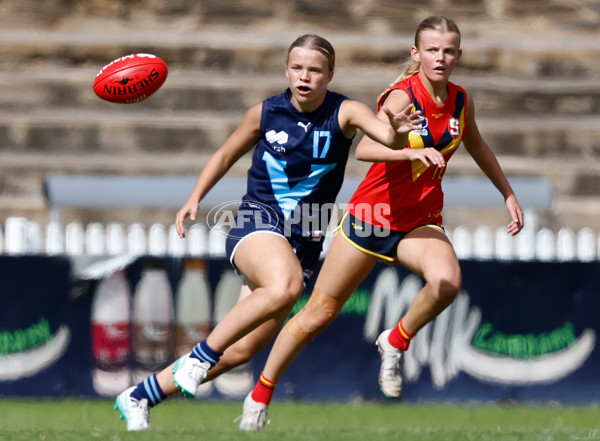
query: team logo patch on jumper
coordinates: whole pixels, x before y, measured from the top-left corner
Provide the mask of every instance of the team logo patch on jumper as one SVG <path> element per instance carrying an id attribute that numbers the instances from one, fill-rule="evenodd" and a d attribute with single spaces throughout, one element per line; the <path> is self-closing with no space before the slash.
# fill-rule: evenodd
<path id="1" fill-rule="evenodd" d="M 453 138 L 457 138 L 460 134 L 460 120 L 456 118 L 450 118 L 448 121 L 448 131 Z"/>
<path id="2" fill-rule="evenodd" d="M 287 143 L 289 138 L 289 135 L 284 131 L 277 132 L 274 130 L 269 130 L 265 135 L 267 141 L 271 144 L 275 144 L 282 145 Z"/>
<path id="3" fill-rule="evenodd" d="M 428 128 L 427 130 L 428 124 L 428 118 L 424 116 L 424 120 L 421 124 L 421 129 L 414 130 L 410 132 L 410 133 L 422 136 L 427 136 L 429 133 Z"/>

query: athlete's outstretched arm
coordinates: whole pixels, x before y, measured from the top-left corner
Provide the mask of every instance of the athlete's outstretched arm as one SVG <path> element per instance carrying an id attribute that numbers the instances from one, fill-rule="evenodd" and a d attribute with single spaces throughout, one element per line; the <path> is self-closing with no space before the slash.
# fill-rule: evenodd
<path id="1" fill-rule="evenodd" d="M 511 215 L 511 220 L 508 226 L 507 231 L 513 235 L 517 234 L 523 227 L 523 213 L 512 188 L 498 162 L 496 157 L 490 147 L 484 140 L 480 133 L 476 123 L 474 104 L 469 95 L 467 107 L 467 133 L 463 139 L 464 146 L 481 169 L 504 197 L 506 205 Z"/>
<path id="2" fill-rule="evenodd" d="M 367 136 L 388 147 L 394 149 L 398 149 L 403 147 L 407 144 L 409 131 L 419 128 L 423 120 L 420 115 L 420 112 L 413 112 L 409 106 L 393 112 L 387 108 L 381 111 L 382 117 L 376 116 L 369 107 L 364 104 L 357 101 L 347 100 L 342 103 L 340 108 L 338 117 L 341 128 L 347 138 L 351 138 L 355 134 L 357 129 L 363 131 Z"/>
<path id="3" fill-rule="evenodd" d="M 355 156 L 358 160 L 372 162 L 415 161 L 422 161 L 426 166 L 433 165 L 440 167 L 445 166 L 445 161 L 443 155 L 434 148 L 416 149 L 410 149 L 406 148 L 408 141 L 408 132 L 406 132 L 406 139 L 400 149 L 395 150 L 391 149 L 372 139 L 367 136 L 363 136 L 356 149 Z M 409 97 L 404 91 L 398 90 L 394 90 L 386 97 L 385 106 L 392 113 L 396 113 L 404 111 L 411 108 L 412 104 Z M 383 107 L 378 113 L 378 118 L 384 121 L 389 122 L 389 117 Z M 419 129 L 420 119 L 416 126 L 410 130 Z"/>
<path id="4" fill-rule="evenodd" d="M 181 209 L 177 212 L 175 224 L 179 235 L 185 238 L 184 219 L 189 216 L 192 221 L 196 219 L 199 203 L 213 186 L 217 183 L 236 161 L 255 146 L 260 137 L 260 124 L 262 108 L 262 103 L 251 107 L 245 114 L 240 124 L 219 149 L 211 156 L 201 172 L 186 202 Z"/>

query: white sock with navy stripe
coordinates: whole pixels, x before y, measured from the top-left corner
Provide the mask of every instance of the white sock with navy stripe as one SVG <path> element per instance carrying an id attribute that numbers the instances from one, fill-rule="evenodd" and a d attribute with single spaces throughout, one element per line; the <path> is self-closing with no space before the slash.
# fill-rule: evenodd
<path id="1" fill-rule="evenodd" d="M 130 395 L 138 400 L 147 399 L 149 407 L 153 407 L 163 401 L 166 397 L 165 393 L 162 390 L 156 379 L 156 373 L 147 378 L 138 384 L 135 389 Z"/>

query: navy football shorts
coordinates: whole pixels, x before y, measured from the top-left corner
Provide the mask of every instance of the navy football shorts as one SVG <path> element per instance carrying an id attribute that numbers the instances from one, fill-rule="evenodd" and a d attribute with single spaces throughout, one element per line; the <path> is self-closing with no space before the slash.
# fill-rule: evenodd
<path id="1" fill-rule="evenodd" d="M 231 228 L 226 239 L 226 253 L 229 260 L 234 269 L 239 273 L 233 261 L 238 246 L 246 238 L 256 234 L 273 234 L 278 235 L 286 239 L 291 245 L 300 262 L 303 272 L 305 284 L 310 279 L 315 267 L 319 260 L 322 249 L 322 239 L 316 240 L 308 237 L 304 238 L 296 234 L 284 234 L 284 224 L 274 211 L 265 208 L 264 204 L 256 204 L 248 201 L 244 201 L 238 210 L 235 223 Z"/>
<path id="2" fill-rule="evenodd" d="M 402 232 L 371 225 L 354 217 L 350 213 L 346 212 L 337 228 L 346 240 L 358 249 L 366 253 L 377 257 L 388 263 L 396 263 L 397 249 L 398 243 L 410 232 Z M 428 223 L 411 230 L 412 231 L 425 227 L 434 227 L 442 229 L 444 228 L 435 223 Z"/>

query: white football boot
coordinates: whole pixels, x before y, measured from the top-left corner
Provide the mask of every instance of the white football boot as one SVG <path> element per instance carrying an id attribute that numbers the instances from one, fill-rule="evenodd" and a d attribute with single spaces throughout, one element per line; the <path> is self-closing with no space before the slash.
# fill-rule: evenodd
<path id="1" fill-rule="evenodd" d="M 402 355 L 403 351 L 393 347 L 388 340 L 391 330 L 386 330 L 381 333 L 376 342 L 381 358 L 381 365 L 379 375 L 379 383 L 382 393 L 389 398 L 398 398 L 402 390 L 402 378 L 401 373 Z"/>
<path id="2" fill-rule="evenodd" d="M 267 411 L 267 405 L 254 401 L 251 396 L 252 392 L 251 392 L 245 397 L 243 408 L 243 414 L 237 419 L 241 419 L 239 429 L 243 431 L 254 431 L 261 430 L 264 426 L 270 422 Z"/>
<path id="3" fill-rule="evenodd" d="M 193 399 L 197 392 L 198 387 L 206 376 L 211 366 L 209 362 L 203 362 L 194 357 L 190 357 L 190 353 L 178 359 L 175 363 L 172 369 L 174 383 L 179 387 L 187 398 Z"/>
<path id="4" fill-rule="evenodd" d="M 145 399 L 138 400 L 130 396 L 136 386 L 132 386 L 116 397 L 114 408 L 120 412 L 120 418 L 126 420 L 128 431 L 140 431 L 150 429 L 148 401 Z"/>

